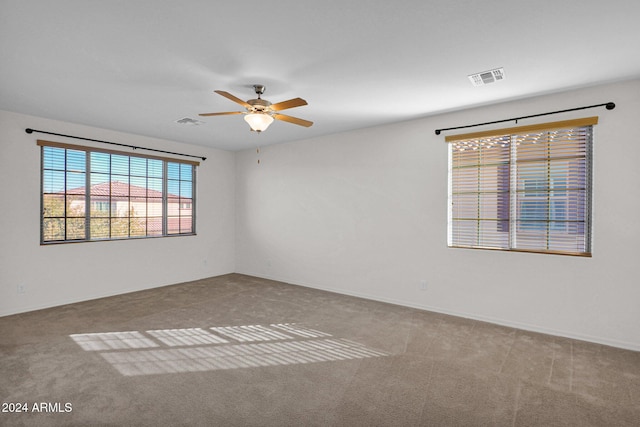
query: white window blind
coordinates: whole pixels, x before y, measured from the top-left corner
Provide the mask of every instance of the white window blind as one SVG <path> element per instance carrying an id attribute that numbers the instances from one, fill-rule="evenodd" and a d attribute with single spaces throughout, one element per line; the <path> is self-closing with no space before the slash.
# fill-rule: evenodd
<path id="1" fill-rule="evenodd" d="M 590 256 L 592 126 L 597 123 L 597 117 L 446 137 L 450 144 L 449 209 L 449 247 L 459 247 L 527 251 Z"/>

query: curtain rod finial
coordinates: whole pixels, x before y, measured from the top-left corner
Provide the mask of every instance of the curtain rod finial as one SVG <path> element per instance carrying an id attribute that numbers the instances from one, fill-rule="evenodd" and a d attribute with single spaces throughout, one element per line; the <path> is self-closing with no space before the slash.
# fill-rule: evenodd
<path id="1" fill-rule="evenodd" d="M 615 108 L 615 103 L 611 102 L 609 102 L 606 104 L 606 108 L 607 110 L 611 110 Z"/>
<path id="2" fill-rule="evenodd" d="M 24 130 L 26 131 L 25 132 L 29 134 L 33 133 L 33 129 L 29 128 L 28 128 Z"/>
<path id="3" fill-rule="evenodd" d="M 441 130 L 440 129 L 436 129 L 435 132 L 436 135 L 440 135 L 441 134 Z"/>

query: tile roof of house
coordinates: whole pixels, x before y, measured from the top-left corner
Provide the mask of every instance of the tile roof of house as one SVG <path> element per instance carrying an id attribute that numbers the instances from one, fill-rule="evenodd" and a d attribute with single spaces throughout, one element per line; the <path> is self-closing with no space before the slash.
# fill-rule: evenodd
<path id="1" fill-rule="evenodd" d="M 111 181 L 93 185 L 90 188 L 90 193 L 92 197 L 109 198 L 129 197 L 134 198 L 143 198 L 147 197 L 154 198 L 162 198 L 163 194 L 159 191 L 125 183 L 118 181 Z M 86 187 L 77 187 L 66 191 L 66 195 L 82 195 L 86 194 Z M 168 193 L 166 197 L 173 198 L 179 198 L 179 195 Z"/>

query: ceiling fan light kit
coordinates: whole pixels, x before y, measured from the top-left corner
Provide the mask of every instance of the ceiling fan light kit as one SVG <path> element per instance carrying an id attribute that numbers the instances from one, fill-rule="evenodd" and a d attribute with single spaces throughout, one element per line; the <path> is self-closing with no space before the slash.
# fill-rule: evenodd
<path id="1" fill-rule="evenodd" d="M 252 131 L 259 132 L 265 131 L 274 120 L 274 118 L 268 114 L 264 113 L 250 113 L 245 115 L 244 119 L 249 125 Z"/>
<path id="2" fill-rule="evenodd" d="M 249 124 L 252 131 L 259 132 L 265 131 L 274 120 L 279 120 L 306 127 L 312 126 L 313 122 L 282 114 L 276 113 L 279 111 L 300 106 L 307 105 L 307 103 L 304 99 L 296 98 L 274 104 L 261 98 L 265 90 L 265 86 L 257 84 L 253 86 L 258 99 L 251 99 L 246 102 L 225 91 L 217 90 L 214 92 L 236 103 L 245 107 L 246 111 L 225 112 L 215 113 L 201 113 L 200 116 L 211 116 L 226 115 L 245 114 L 244 120 Z"/>

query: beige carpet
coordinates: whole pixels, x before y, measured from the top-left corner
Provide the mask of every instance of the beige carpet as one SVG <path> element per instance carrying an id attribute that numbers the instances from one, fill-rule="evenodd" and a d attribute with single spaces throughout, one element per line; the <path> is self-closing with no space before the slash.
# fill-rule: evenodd
<path id="1" fill-rule="evenodd" d="M 0 425 L 157 426 L 562 426 L 640 426 L 640 353 L 634 352 L 309 289 L 235 274 L 194 282 L 0 318 Z"/>

